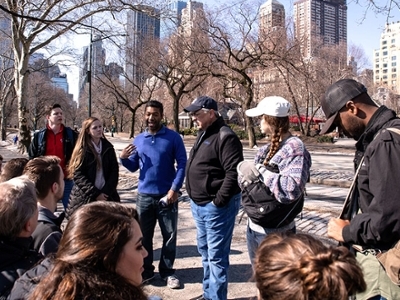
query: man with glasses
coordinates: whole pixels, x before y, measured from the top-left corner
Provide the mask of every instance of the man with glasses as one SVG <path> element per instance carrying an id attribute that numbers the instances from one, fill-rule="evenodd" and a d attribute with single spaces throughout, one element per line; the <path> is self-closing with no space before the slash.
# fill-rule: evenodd
<path id="1" fill-rule="evenodd" d="M 335 218 L 331 219 L 328 224 L 328 236 L 338 241 L 353 245 L 357 245 L 356 258 L 363 268 L 365 280 L 368 286 L 366 291 L 356 295 L 356 300 L 373 299 L 400 299 L 400 287 L 392 283 L 375 256 L 376 253 L 387 251 L 400 239 L 400 202 L 398 198 L 400 194 L 400 135 L 392 130 L 400 129 L 400 119 L 396 117 L 396 113 L 384 106 L 378 107 L 368 94 L 364 85 L 352 79 L 344 79 L 336 82 L 329 87 L 321 101 L 322 108 L 328 119 L 320 134 L 324 134 L 332 131 L 336 126 L 347 136 L 356 139 L 355 170 L 360 166 L 355 189 L 350 203 L 345 210 L 343 219 Z"/>
<path id="2" fill-rule="evenodd" d="M 191 150 L 186 168 L 186 188 L 191 200 L 191 207 L 197 230 L 197 244 L 198 250 L 201 255 L 204 272 L 203 283 L 203 294 L 191 299 L 196 300 L 208 299 L 217 300 L 223 300 L 227 299 L 229 256 L 235 218 L 239 208 L 241 195 L 237 180 L 237 166 L 243 159 L 243 152 L 242 145 L 238 137 L 225 123 L 223 119 L 219 114 L 216 101 L 208 96 L 201 96 L 193 101 L 191 105 L 184 109 L 197 124 L 199 130 L 195 145 Z"/>

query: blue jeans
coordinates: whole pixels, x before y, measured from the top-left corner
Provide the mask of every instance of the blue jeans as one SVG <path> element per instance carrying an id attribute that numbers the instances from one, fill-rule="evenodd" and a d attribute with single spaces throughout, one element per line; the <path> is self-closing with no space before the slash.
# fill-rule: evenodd
<path id="1" fill-rule="evenodd" d="M 154 195 L 138 194 L 136 206 L 139 215 L 140 225 L 143 236 L 142 242 L 149 255 L 144 260 L 144 268 L 143 277 L 146 278 L 154 276 L 153 255 L 153 240 L 155 227 L 157 220 L 159 225 L 163 239 L 160 260 L 158 269 L 161 277 L 165 278 L 175 273 L 173 266 L 175 260 L 176 254 L 177 229 L 178 211 L 178 202 L 168 205 L 164 207 L 159 204 L 159 200 L 165 195 Z"/>
<path id="2" fill-rule="evenodd" d="M 197 229 L 197 244 L 198 250 L 202 257 L 202 261 L 204 272 L 203 284 L 204 298 L 215 300 L 227 300 L 229 256 L 235 220 L 240 204 L 241 194 L 239 193 L 231 198 L 228 204 L 223 207 L 217 207 L 212 202 L 202 205 L 198 205 L 193 201 L 191 201 L 191 208 Z"/>
<path id="3" fill-rule="evenodd" d="M 246 236 L 248 252 L 251 263 L 253 265 L 255 257 L 256 252 L 259 246 L 264 239 L 268 234 L 282 232 L 291 232 L 296 233 L 296 229 L 295 225 L 289 224 L 289 226 L 287 226 L 280 228 L 274 229 L 264 228 L 264 233 L 259 232 L 251 229 L 248 223 L 247 229 Z"/>
<path id="4" fill-rule="evenodd" d="M 74 184 L 73 180 L 65 179 L 64 180 L 64 185 L 65 183 L 64 190 L 64 195 L 63 193 L 62 203 L 64 207 L 64 210 L 66 210 L 68 206 L 69 202 L 70 193 L 71 193 Z"/>

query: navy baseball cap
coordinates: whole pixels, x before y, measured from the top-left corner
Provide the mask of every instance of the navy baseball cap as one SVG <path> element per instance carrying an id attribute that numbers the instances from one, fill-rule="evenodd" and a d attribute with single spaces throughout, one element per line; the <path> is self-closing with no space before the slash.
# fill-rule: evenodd
<path id="1" fill-rule="evenodd" d="M 345 106 L 347 102 L 355 98 L 361 94 L 367 92 L 366 87 L 362 84 L 352 79 L 343 79 L 336 82 L 329 86 L 325 94 L 321 100 L 321 106 L 324 113 L 327 119 L 320 133 L 321 134 L 329 133 L 335 129 L 334 121 L 339 111 Z"/>
<path id="2" fill-rule="evenodd" d="M 206 96 L 201 96 L 197 98 L 187 107 L 183 109 L 186 112 L 194 112 L 204 108 L 205 109 L 212 109 L 217 112 L 218 110 L 218 106 L 216 101 L 210 97 Z"/>

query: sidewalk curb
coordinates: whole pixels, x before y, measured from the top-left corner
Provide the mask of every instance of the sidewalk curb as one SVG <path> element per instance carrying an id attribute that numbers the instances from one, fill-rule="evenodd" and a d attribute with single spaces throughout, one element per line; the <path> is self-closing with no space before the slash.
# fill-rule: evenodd
<path id="1" fill-rule="evenodd" d="M 312 178 L 311 176 L 310 181 L 310 183 L 315 184 L 325 185 L 330 186 L 334 186 L 342 188 L 349 188 L 351 185 L 352 181 L 344 180 L 330 179 Z"/>

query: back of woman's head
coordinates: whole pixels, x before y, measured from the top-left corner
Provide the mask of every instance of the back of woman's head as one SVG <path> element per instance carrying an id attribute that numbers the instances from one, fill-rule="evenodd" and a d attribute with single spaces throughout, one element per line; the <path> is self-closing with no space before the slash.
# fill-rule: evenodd
<path id="1" fill-rule="evenodd" d="M 320 241 L 306 234 L 286 235 L 273 234 L 266 237 L 258 249 L 256 254 L 254 275 L 261 299 L 265 300 L 269 299 L 318 300 L 347 300 L 349 296 L 356 292 L 365 290 L 366 286 L 361 269 L 358 265 L 353 255 L 344 247 L 327 247 Z"/>
<path id="2" fill-rule="evenodd" d="M 140 288 L 132 285 L 124 278 L 116 273 L 116 265 L 126 243 L 130 240 L 132 233 L 132 222 L 139 220 L 135 209 L 118 203 L 108 202 L 94 202 L 81 207 L 72 215 L 67 225 L 60 242 L 58 251 L 53 261 L 53 268 L 47 277 L 43 279 L 36 289 L 31 299 L 73 299 L 89 291 L 92 300 L 96 298 L 95 293 L 101 293 L 115 299 L 145 299 L 144 295 Z"/>

